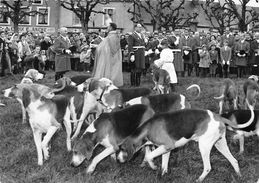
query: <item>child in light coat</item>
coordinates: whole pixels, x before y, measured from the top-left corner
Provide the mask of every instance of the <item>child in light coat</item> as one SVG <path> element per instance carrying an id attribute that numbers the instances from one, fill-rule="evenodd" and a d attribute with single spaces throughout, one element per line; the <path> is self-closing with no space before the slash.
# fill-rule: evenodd
<path id="1" fill-rule="evenodd" d="M 167 39 L 165 39 L 161 41 L 161 48 L 163 49 L 160 54 L 160 58 L 154 61 L 154 65 L 155 65 L 160 68 L 165 70 L 169 73 L 170 81 L 170 87 L 172 92 L 175 92 L 175 86 L 177 83 L 178 82 L 173 61 L 174 61 L 174 56 L 173 52 L 168 46 L 169 44 Z"/>
<path id="2" fill-rule="evenodd" d="M 83 65 L 83 70 L 87 72 L 90 72 L 90 68 L 91 54 L 91 50 L 89 46 L 90 45 L 87 45 L 83 47 L 81 51 L 80 58 L 80 63 L 84 64 Z"/>
<path id="3" fill-rule="evenodd" d="M 208 52 L 207 47 L 208 46 L 204 45 L 203 44 L 201 52 L 199 53 L 200 57 L 199 67 L 201 71 L 201 77 L 206 77 L 207 73 L 208 73 L 209 67 L 211 63 L 209 51 Z"/>

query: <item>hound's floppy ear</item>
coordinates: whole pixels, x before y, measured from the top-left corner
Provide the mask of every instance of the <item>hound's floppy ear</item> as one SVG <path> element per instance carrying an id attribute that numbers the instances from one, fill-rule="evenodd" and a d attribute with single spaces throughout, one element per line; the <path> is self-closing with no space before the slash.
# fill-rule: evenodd
<path id="1" fill-rule="evenodd" d="M 30 95 L 30 91 L 28 89 L 24 88 L 23 87 L 22 94 L 22 101 L 25 108 L 27 108 L 29 105 L 31 101 Z"/>

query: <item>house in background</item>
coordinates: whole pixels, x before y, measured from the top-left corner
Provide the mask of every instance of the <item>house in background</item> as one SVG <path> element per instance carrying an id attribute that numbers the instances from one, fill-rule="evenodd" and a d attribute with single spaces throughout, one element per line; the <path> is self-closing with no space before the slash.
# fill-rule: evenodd
<path id="1" fill-rule="evenodd" d="M 54 33 L 59 27 L 59 23 L 60 15 L 59 17 L 60 11 L 60 6 L 54 1 L 47 1 L 47 5 L 44 0 L 34 0 L 31 7 L 29 7 L 27 11 L 36 10 L 42 13 L 35 16 L 25 16 L 19 26 L 19 32 L 32 31 L 39 32 L 43 32 Z M 11 20 L 4 15 L 4 13 L 1 13 L 0 18 L 0 27 L 11 31 L 13 30 L 13 26 Z M 0 2 L 0 4 L 0 9 L 2 6 Z"/>

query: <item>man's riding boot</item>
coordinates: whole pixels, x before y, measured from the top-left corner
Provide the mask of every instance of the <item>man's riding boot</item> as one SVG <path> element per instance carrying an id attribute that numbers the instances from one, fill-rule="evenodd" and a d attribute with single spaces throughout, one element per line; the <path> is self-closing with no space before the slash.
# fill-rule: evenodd
<path id="1" fill-rule="evenodd" d="M 131 82 L 131 86 L 135 86 L 136 84 L 136 73 L 135 72 L 131 72 L 130 78 Z"/>
<path id="2" fill-rule="evenodd" d="M 136 86 L 140 86 L 141 74 L 142 73 L 136 73 Z"/>

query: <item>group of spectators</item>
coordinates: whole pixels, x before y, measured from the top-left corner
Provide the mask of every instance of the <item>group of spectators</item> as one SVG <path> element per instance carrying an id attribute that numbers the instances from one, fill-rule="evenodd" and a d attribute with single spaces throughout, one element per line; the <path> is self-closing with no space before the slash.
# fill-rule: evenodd
<path id="1" fill-rule="evenodd" d="M 213 77 L 228 77 L 230 72 L 237 75 L 237 77 L 242 77 L 247 74 L 259 74 L 259 32 L 251 33 L 253 32 L 245 33 L 227 31 L 222 35 L 217 33 L 205 32 L 193 32 L 187 29 L 181 32 L 177 31 L 173 32 L 155 32 L 151 34 L 150 33 L 146 35 L 147 39 L 146 46 L 146 52 L 151 54 L 146 55 L 146 64 L 150 64 L 158 57 L 161 50 L 159 46 L 162 40 L 166 39 L 169 43 L 169 48 L 171 48 L 174 53 L 174 65 L 178 76 L 191 76 L 193 73 L 197 76 L 204 77 L 208 76 Z"/>
<path id="2" fill-rule="evenodd" d="M 246 74 L 259 74 L 259 33 L 243 33 L 227 31 L 222 35 L 216 33 L 206 32 L 193 32 L 186 28 L 184 31 L 164 32 L 160 32 L 156 31 L 152 33 L 142 31 L 145 42 L 145 69 L 141 72 L 145 75 L 152 63 L 158 58 L 161 51 L 160 42 L 165 39 L 168 41 L 168 47 L 174 52 L 174 60 L 173 62 L 177 76 L 190 76 L 194 74 L 201 77 L 228 77 L 230 72 L 235 73 L 239 78 Z M 4 76 L 8 70 L 15 74 L 19 73 L 23 73 L 30 68 L 34 68 L 42 72 L 55 69 L 55 57 L 56 53 L 53 49 L 53 45 L 55 40 L 59 35 L 34 34 L 29 32 L 20 34 L 11 34 L 4 31 L 0 31 L 0 46 L 1 68 L 0 75 Z M 94 64 L 95 48 L 105 37 L 105 31 L 99 31 L 86 34 L 80 33 L 69 33 L 68 36 L 69 41 L 72 46 L 69 48 L 71 52 L 70 56 L 71 70 L 90 72 Z M 122 54 L 123 71 L 130 71 L 130 59 L 128 46 L 130 33 L 120 34 L 120 43 Z"/>
<path id="3" fill-rule="evenodd" d="M 0 76 L 4 76 L 8 73 L 12 72 L 14 74 L 23 74 L 27 70 L 31 68 L 37 69 L 41 72 L 45 72 L 47 70 L 55 70 L 55 60 L 56 52 L 54 49 L 54 44 L 55 40 L 59 37 L 59 33 L 55 35 L 39 34 L 34 34 L 30 32 L 23 33 L 19 34 L 17 33 L 11 34 L 4 31 L 0 31 Z M 93 65 L 93 59 L 94 46 L 90 48 L 90 44 L 94 45 L 98 45 L 102 40 L 104 36 L 104 32 L 99 33 L 95 32 L 86 35 L 82 33 L 69 33 L 68 36 L 69 42 L 71 46 L 69 48 L 71 52 L 70 57 L 71 65 L 71 69 L 77 71 L 83 71 L 90 72 L 91 64 Z"/>

